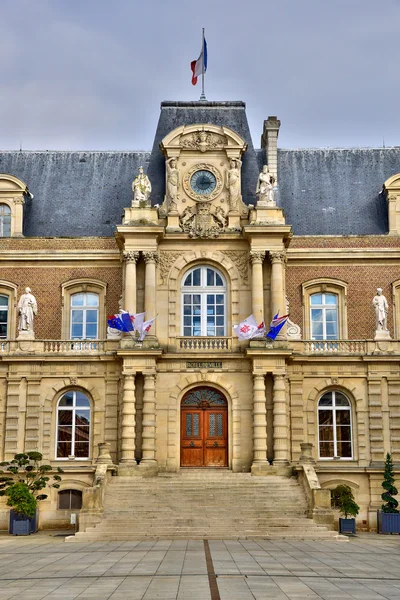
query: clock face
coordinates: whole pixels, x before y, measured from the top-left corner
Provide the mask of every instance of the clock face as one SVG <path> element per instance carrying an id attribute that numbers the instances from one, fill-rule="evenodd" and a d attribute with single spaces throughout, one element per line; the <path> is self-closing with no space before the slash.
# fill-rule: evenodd
<path id="1" fill-rule="evenodd" d="M 208 195 L 212 193 L 216 187 L 217 182 L 215 177 L 213 173 L 207 170 L 197 170 L 192 176 L 190 180 L 190 185 L 192 189 L 196 194 L 201 195 Z"/>

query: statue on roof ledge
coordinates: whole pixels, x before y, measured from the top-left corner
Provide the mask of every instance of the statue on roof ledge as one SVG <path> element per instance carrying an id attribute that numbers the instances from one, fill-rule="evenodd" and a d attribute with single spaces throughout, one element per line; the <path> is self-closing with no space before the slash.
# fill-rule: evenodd
<path id="1" fill-rule="evenodd" d="M 269 171 L 268 165 L 264 165 L 262 171 L 259 176 L 256 189 L 256 194 L 258 198 L 257 206 L 263 207 L 268 206 L 275 206 L 276 204 L 274 198 L 274 187 L 275 179 Z"/>
<path id="2" fill-rule="evenodd" d="M 132 207 L 142 207 L 147 206 L 149 197 L 152 190 L 151 182 L 146 174 L 144 174 L 143 166 L 139 166 L 138 174 L 133 181 L 132 186 L 133 196 Z"/>

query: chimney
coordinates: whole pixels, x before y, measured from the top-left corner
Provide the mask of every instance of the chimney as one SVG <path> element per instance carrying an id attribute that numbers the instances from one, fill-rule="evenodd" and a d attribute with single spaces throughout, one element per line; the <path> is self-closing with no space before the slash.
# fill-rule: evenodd
<path id="1" fill-rule="evenodd" d="M 261 148 L 265 150 L 265 159 L 271 173 L 274 177 L 277 184 L 278 179 L 277 168 L 277 140 L 281 123 L 276 116 L 269 116 L 267 120 L 264 120 L 263 132 L 261 138 Z"/>

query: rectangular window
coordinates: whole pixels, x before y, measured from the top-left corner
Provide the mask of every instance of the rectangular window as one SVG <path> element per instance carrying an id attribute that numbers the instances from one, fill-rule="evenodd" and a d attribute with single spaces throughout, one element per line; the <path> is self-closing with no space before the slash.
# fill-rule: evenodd
<path id="1" fill-rule="evenodd" d="M 336 294 L 326 293 L 310 295 L 310 302 L 311 339 L 316 340 L 338 340 L 338 297 Z"/>
<path id="2" fill-rule="evenodd" d="M 98 294 L 90 293 L 78 293 L 71 296 L 71 339 L 98 339 L 98 332 L 99 298 Z"/>
<path id="3" fill-rule="evenodd" d="M 8 297 L 0 294 L 0 339 L 6 339 L 8 336 Z"/>

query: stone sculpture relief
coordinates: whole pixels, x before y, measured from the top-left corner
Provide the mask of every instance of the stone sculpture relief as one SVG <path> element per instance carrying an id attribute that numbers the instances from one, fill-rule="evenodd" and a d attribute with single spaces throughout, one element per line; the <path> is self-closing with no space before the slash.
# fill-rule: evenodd
<path id="1" fill-rule="evenodd" d="M 173 212 L 177 211 L 178 194 L 179 180 L 179 171 L 177 167 L 177 161 L 174 157 L 166 160 L 166 182 L 167 196 L 167 212 Z"/>
<path id="2" fill-rule="evenodd" d="M 274 198 L 274 186 L 275 180 L 271 173 L 270 173 L 267 165 L 264 165 L 262 171 L 259 176 L 256 189 L 256 194 L 258 198 L 257 206 L 275 206 L 276 204 Z"/>
<path id="3" fill-rule="evenodd" d="M 240 194 L 240 171 L 242 163 L 239 159 L 231 159 L 230 164 L 230 168 L 227 172 L 226 181 L 226 186 L 228 190 L 229 196 L 229 208 L 234 211 L 238 209 L 238 205 Z"/>
<path id="4" fill-rule="evenodd" d="M 183 139 L 182 144 L 182 148 L 196 149 L 203 153 L 209 150 L 217 149 L 223 147 L 226 141 L 223 137 L 203 130 L 200 130 L 196 132 L 191 134 L 187 139 Z"/>
<path id="5" fill-rule="evenodd" d="M 31 292 L 31 288 L 27 287 L 25 289 L 25 293 L 21 295 L 17 306 L 19 317 L 19 323 L 18 328 L 19 332 L 25 332 L 29 333 L 33 338 L 34 326 L 34 318 L 37 314 L 37 303 L 35 298 Z"/>
<path id="6" fill-rule="evenodd" d="M 152 188 L 151 183 L 147 175 L 144 174 L 143 167 L 139 167 L 138 174 L 133 181 L 132 186 L 133 196 L 132 207 L 139 207 L 141 203 L 147 205 L 148 201 Z"/>
<path id="7" fill-rule="evenodd" d="M 377 292 L 373 299 L 372 304 L 375 309 L 376 321 L 376 332 L 388 332 L 387 325 L 388 303 L 385 297 L 382 292 L 382 288 L 377 288 L 376 292 Z"/>
<path id="8" fill-rule="evenodd" d="M 217 207 L 212 213 L 212 205 L 206 201 L 204 202 L 198 202 L 196 206 L 189 206 L 185 208 L 179 220 L 181 229 L 191 237 L 197 237 L 206 238 L 217 237 L 224 230 L 227 225 L 228 219 L 222 207 Z"/>
<path id="9" fill-rule="evenodd" d="M 301 340 L 301 330 L 300 326 L 296 324 L 288 318 L 287 320 L 287 324 L 286 333 L 288 339 L 299 340 Z M 289 302 L 287 297 L 286 299 L 286 314 L 290 314 L 289 306 Z"/>

